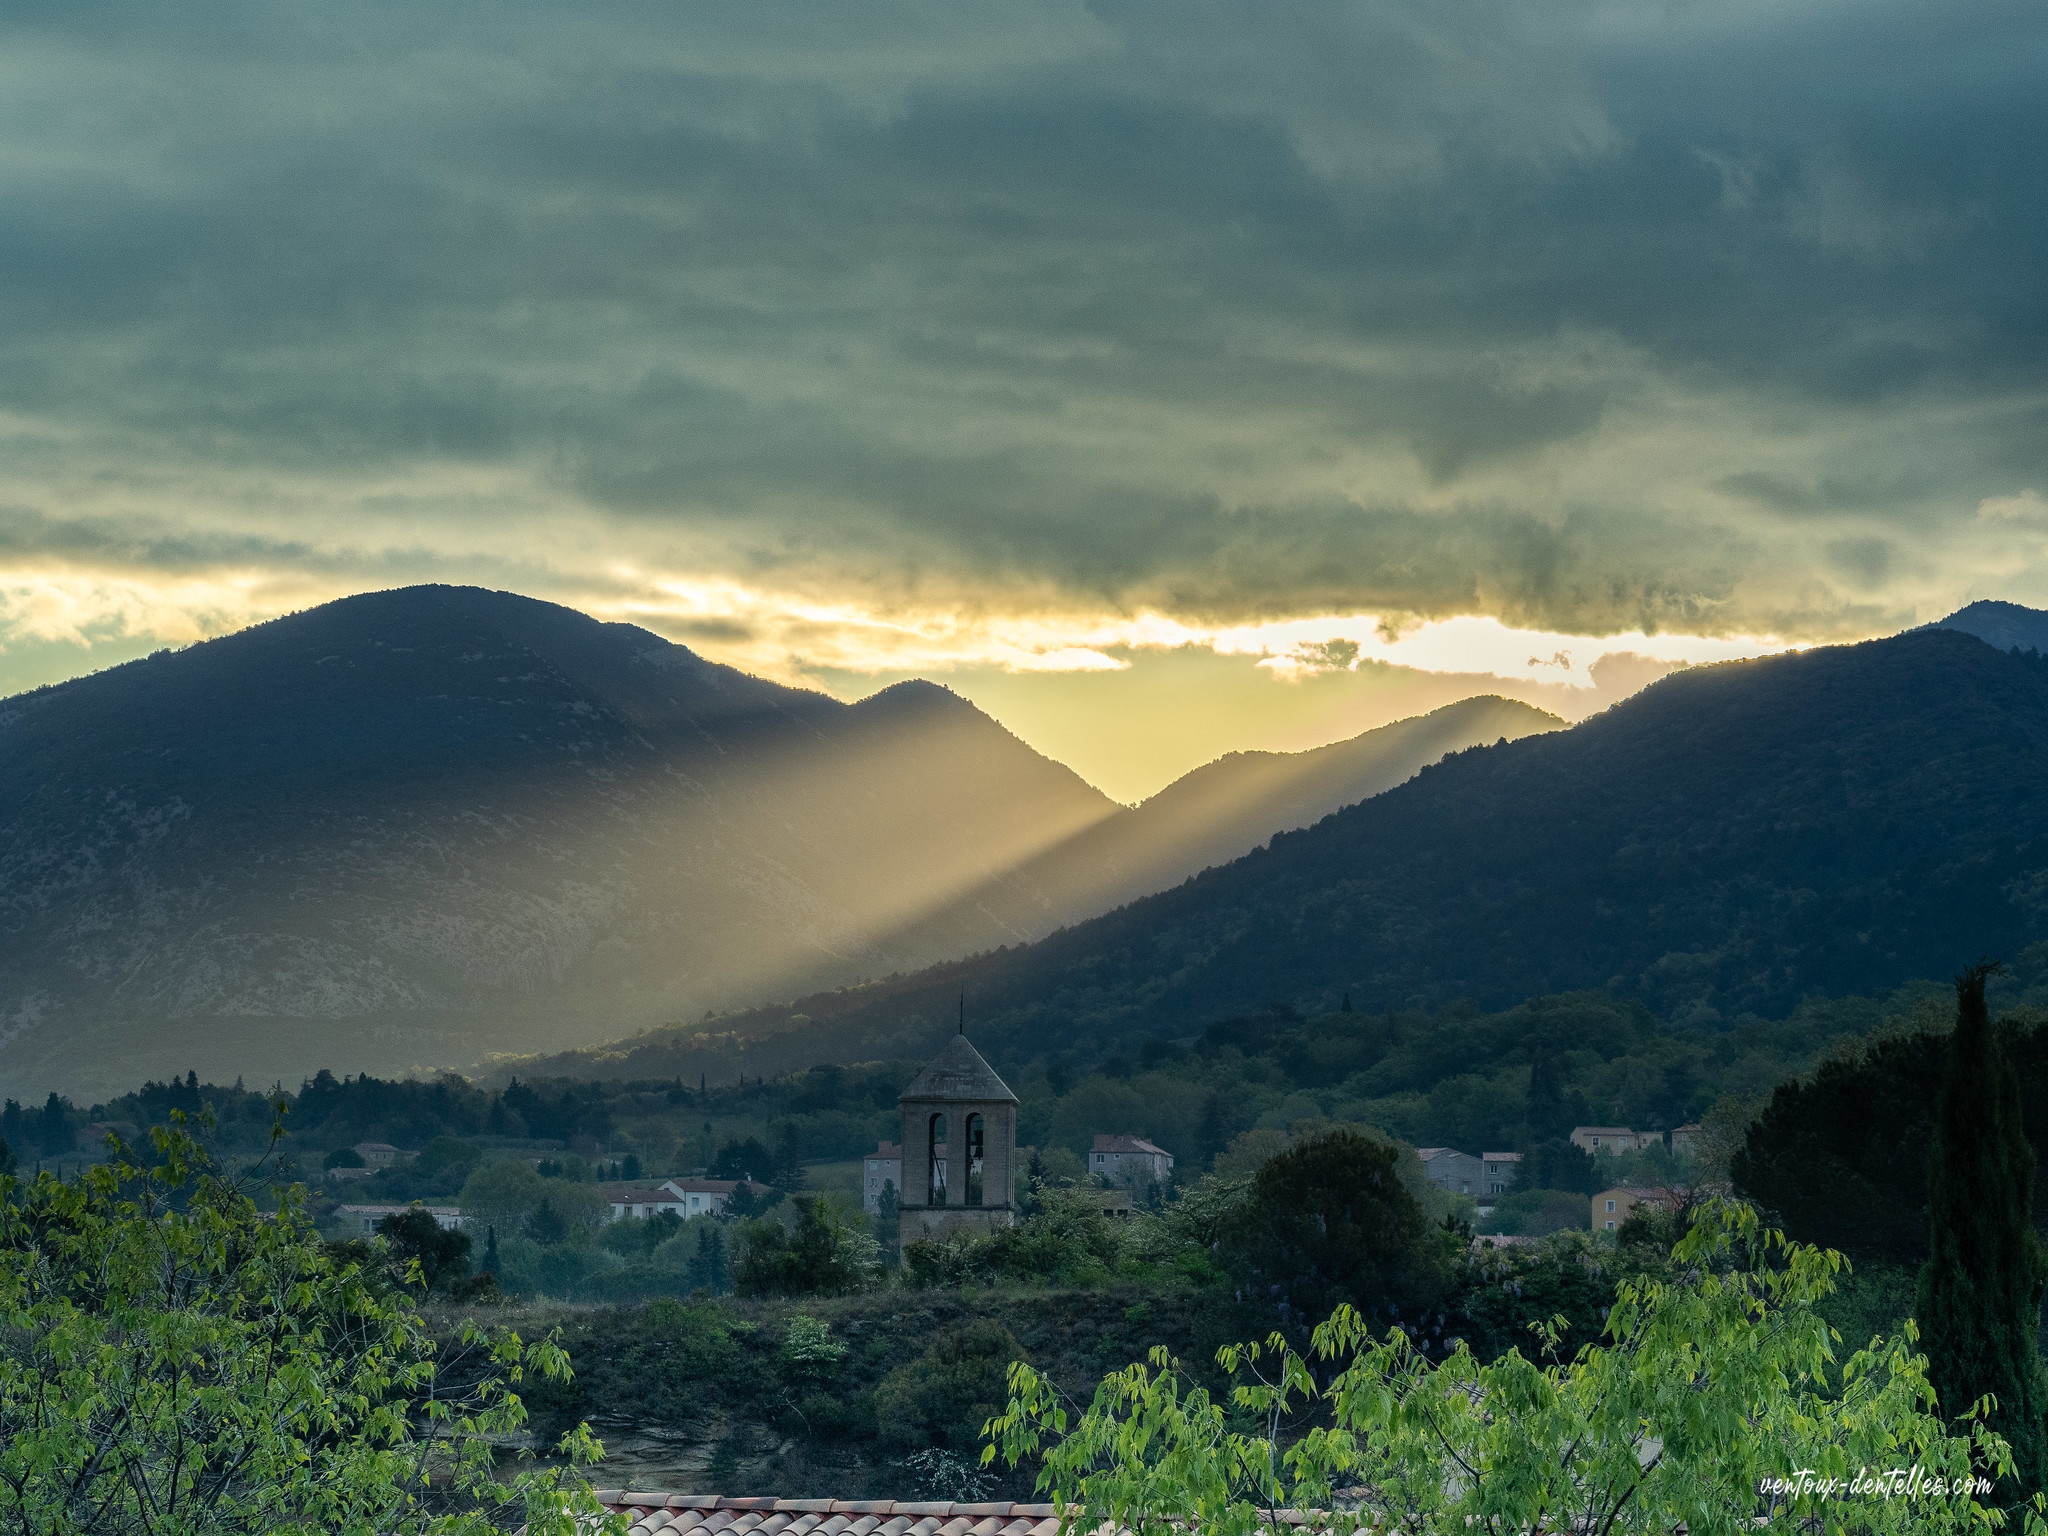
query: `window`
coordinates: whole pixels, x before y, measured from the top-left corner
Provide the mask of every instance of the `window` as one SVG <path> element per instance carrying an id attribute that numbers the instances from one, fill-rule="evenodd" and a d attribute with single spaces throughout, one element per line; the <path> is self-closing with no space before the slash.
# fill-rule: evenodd
<path id="1" fill-rule="evenodd" d="M 1610 1199 L 1605 1202 L 1605 1211 L 1610 1213 L 1616 1210 L 1615 1201 Z"/>
<path id="2" fill-rule="evenodd" d="M 942 1206 L 946 1204 L 946 1172 L 945 1159 L 940 1155 L 947 1142 L 946 1120 L 944 1114 L 933 1114 L 928 1122 L 928 1160 L 929 1172 L 927 1205 Z"/>
<path id="3" fill-rule="evenodd" d="M 967 1178 L 966 1205 L 977 1208 L 983 1204 L 983 1187 L 985 1148 L 984 1117 L 978 1114 L 970 1114 L 965 1121 Z"/>
<path id="4" fill-rule="evenodd" d="M 1610 1220 L 1605 1223 L 1605 1230 L 1612 1231 L 1616 1230 L 1616 1223 Z"/>

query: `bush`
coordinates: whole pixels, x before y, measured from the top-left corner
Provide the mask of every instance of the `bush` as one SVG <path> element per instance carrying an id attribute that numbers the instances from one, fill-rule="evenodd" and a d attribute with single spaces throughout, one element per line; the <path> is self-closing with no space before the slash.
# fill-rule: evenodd
<path id="1" fill-rule="evenodd" d="M 969 1452 L 979 1447 L 981 1426 L 1002 1411 L 1007 1399 L 1006 1373 L 1011 1362 L 1025 1358 L 1014 1337 L 999 1322 L 984 1319 L 944 1332 L 920 1358 L 893 1370 L 875 1393 L 875 1414 L 884 1439 L 915 1449 L 936 1447 Z"/>
<path id="2" fill-rule="evenodd" d="M 829 1327 L 822 1319 L 800 1312 L 790 1320 L 781 1351 L 784 1373 L 794 1379 L 817 1382 L 832 1376 L 848 1354 L 848 1345 L 832 1337 Z"/>
<path id="3" fill-rule="evenodd" d="M 1590 1216 L 1589 1197 L 1571 1191 L 1539 1188 L 1517 1189 L 1496 1201 L 1491 1218 L 1481 1223 L 1478 1231 L 1511 1235 L 1544 1236 L 1556 1231 L 1586 1228 Z"/>

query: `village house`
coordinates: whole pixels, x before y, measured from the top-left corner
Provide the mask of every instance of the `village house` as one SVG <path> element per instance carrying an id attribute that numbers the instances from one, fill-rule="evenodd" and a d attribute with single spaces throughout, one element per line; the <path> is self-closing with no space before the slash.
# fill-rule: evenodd
<path id="1" fill-rule="evenodd" d="M 1654 1204 L 1667 1209 L 1677 1209 L 1680 1197 L 1673 1191 L 1665 1188 L 1621 1187 L 1602 1191 L 1592 1197 L 1591 1206 L 1592 1227 L 1596 1231 L 1617 1231 L 1635 1207 L 1645 1204 Z"/>
<path id="2" fill-rule="evenodd" d="M 1164 1184 L 1170 1180 L 1174 1163 L 1173 1156 L 1146 1139 L 1130 1135 L 1096 1134 L 1093 1139 L 1089 1162 L 1089 1173 L 1104 1177 L 1113 1185 L 1126 1188 L 1138 1188 L 1148 1184 Z"/>
<path id="3" fill-rule="evenodd" d="M 469 1221 L 456 1207 L 407 1204 L 351 1204 L 336 1206 L 333 1217 L 368 1236 L 374 1233 L 379 1223 L 387 1217 L 419 1209 L 432 1216 L 441 1228 L 452 1231 L 461 1229 Z"/>
<path id="4" fill-rule="evenodd" d="M 1444 1146 L 1417 1149 L 1428 1181 L 1449 1192 L 1475 1196 L 1483 1192 L 1484 1172 L 1481 1158 Z"/>
<path id="5" fill-rule="evenodd" d="M 1703 1133 L 1703 1127 L 1698 1122 L 1675 1127 L 1670 1133 L 1670 1149 L 1674 1155 L 1690 1155 L 1697 1146 Z"/>
<path id="6" fill-rule="evenodd" d="M 1507 1193 L 1519 1179 L 1522 1154 L 1510 1152 L 1486 1152 L 1481 1155 L 1483 1188 L 1481 1193 L 1489 1198 Z"/>
<path id="7" fill-rule="evenodd" d="M 367 1141 L 355 1145 L 352 1150 L 363 1159 L 365 1165 L 371 1168 L 379 1168 L 395 1164 L 406 1156 L 397 1146 L 388 1143 Z"/>
<path id="8" fill-rule="evenodd" d="M 1644 1150 L 1652 1140 L 1662 1140 L 1647 1134 L 1640 1135 L 1627 1127 L 1597 1126 L 1579 1126 L 1574 1128 L 1569 1137 L 1570 1142 L 1589 1154 L 1596 1154 L 1603 1151 L 1620 1152 Z"/>
<path id="9" fill-rule="evenodd" d="M 863 1209 L 871 1215 L 879 1211 L 882 1192 L 885 1185 L 892 1187 L 897 1191 L 900 1199 L 901 1181 L 901 1144 L 882 1140 L 875 1150 L 869 1153 L 864 1160 L 863 1187 Z"/>
<path id="10" fill-rule="evenodd" d="M 610 1219 L 647 1218 L 666 1212 L 686 1220 L 696 1216 L 724 1214 L 735 1190 L 745 1182 L 757 1199 L 771 1193 L 768 1186 L 752 1181 L 682 1178 L 663 1181 L 660 1185 L 604 1184 L 599 1187 L 610 1208 Z"/>

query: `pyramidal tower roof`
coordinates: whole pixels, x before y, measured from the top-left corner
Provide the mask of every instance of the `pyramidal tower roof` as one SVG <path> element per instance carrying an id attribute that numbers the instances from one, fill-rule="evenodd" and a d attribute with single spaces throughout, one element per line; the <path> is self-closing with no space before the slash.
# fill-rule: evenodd
<path id="1" fill-rule="evenodd" d="M 1017 1102 L 1014 1094 L 963 1034 L 955 1034 L 900 1095 L 900 1100 L 943 1100 Z"/>

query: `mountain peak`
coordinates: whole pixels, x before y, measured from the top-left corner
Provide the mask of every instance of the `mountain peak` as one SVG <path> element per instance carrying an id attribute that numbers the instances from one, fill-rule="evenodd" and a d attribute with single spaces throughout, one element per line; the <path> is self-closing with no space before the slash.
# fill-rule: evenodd
<path id="1" fill-rule="evenodd" d="M 977 708 L 970 701 L 943 685 L 921 678 L 913 678 L 897 682 L 859 701 L 855 708 L 876 713 L 903 714 Z"/>
<path id="2" fill-rule="evenodd" d="M 2048 653 L 2048 612 L 2001 600 L 1980 600 L 1969 604 L 1944 619 L 1922 628 L 1955 630 L 1970 634 L 2001 650 L 2018 649 Z"/>

